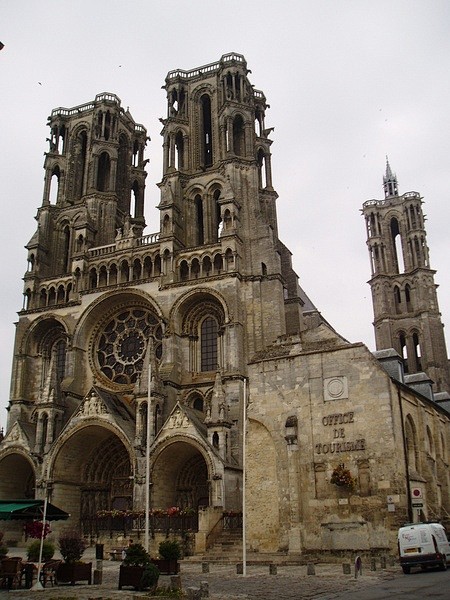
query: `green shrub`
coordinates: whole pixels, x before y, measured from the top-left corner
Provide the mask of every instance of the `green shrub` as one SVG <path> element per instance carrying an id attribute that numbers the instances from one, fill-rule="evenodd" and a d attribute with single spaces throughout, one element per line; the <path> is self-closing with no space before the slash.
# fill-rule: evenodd
<path id="1" fill-rule="evenodd" d="M 145 565 L 143 574 L 141 579 L 140 586 L 141 590 L 149 588 L 156 588 L 160 574 L 158 568 L 153 563 L 149 563 Z"/>
<path id="2" fill-rule="evenodd" d="M 67 531 L 62 533 L 58 541 L 61 554 L 66 563 L 72 563 L 80 561 L 81 558 L 87 546 L 86 542 L 77 531 Z"/>
<path id="3" fill-rule="evenodd" d="M 27 551 L 27 555 L 28 561 L 35 562 L 39 561 L 40 545 L 41 544 L 40 540 L 35 540 L 28 546 Z M 49 541 L 44 540 L 43 544 L 42 555 L 42 560 L 45 561 L 49 560 L 53 557 L 55 550 L 54 544 Z"/>
<path id="4" fill-rule="evenodd" d="M 163 559 L 170 560 L 179 560 L 181 556 L 181 548 L 179 542 L 175 540 L 164 540 L 159 545 L 159 554 Z"/>
<path id="5" fill-rule="evenodd" d="M 144 548 L 141 543 L 135 543 L 129 545 L 125 552 L 125 557 L 122 564 L 129 566 L 139 566 L 143 567 L 150 564 L 150 556 Z"/>

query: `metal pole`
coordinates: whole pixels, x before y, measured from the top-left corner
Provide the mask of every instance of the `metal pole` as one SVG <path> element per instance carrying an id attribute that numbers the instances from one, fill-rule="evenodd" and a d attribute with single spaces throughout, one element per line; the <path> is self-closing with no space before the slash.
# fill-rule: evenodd
<path id="1" fill-rule="evenodd" d="M 37 579 L 36 583 L 32 586 L 31 590 L 36 591 L 40 591 L 45 590 L 40 580 L 40 578 L 42 567 L 42 563 L 43 545 L 45 534 L 45 527 L 47 510 L 48 498 L 48 491 L 46 487 L 46 489 L 42 521 L 42 527 L 40 545 L 39 557 L 37 573 Z"/>
<path id="2" fill-rule="evenodd" d="M 151 358 L 150 356 L 151 348 L 149 348 L 148 355 L 149 360 L 148 363 L 148 391 L 147 402 L 146 447 L 146 466 L 145 483 L 146 487 L 145 502 L 145 548 L 148 553 L 149 549 L 149 522 L 150 500 L 150 442 L 151 438 L 150 434 L 151 418 Z"/>
<path id="3" fill-rule="evenodd" d="M 243 553 L 243 576 L 246 576 L 247 567 L 246 560 L 246 438 L 247 416 L 247 379 L 244 377 L 244 383 L 243 394 L 244 398 L 243 403 L 243 454 L 242 458 L 243 474 L 243 483 L 242 487 L 243 491 L 242 508 L 242 531 Z"/>

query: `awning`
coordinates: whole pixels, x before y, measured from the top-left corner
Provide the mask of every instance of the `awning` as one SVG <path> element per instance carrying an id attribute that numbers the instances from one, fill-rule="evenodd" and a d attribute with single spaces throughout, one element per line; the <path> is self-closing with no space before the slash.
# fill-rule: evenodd
<path id="1" fill-rule="evenodd" d="M 0 520 L 42 520 L 44 508 L 44 500 L 39 500 L 0 500 Z M 50 521 L 55 520 L 63 520 L 68 519 L 70 515 L 66 512 L 50 503 L 47 503 L 46 520 Z"/>

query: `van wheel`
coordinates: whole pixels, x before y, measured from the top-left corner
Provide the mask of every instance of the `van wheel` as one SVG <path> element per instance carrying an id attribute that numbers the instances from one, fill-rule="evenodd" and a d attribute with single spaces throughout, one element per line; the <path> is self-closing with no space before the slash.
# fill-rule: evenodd
<path id="1" fill-rule="evenodd" d="M 423 571 L 427 571 L 428 569 L 428 565 L 423 565 L 425 564 L 421 565 L 421 570 Z"/>
<path id="2" fill-rule="evenodd" d="M 405 574 L 409 574 L 410 572 L 410 567 L 408 566 L 402 566 L 403 573 Z"/>
<path id="3" fill-rule="evenodd" d="M 445 558 L 444 558 L 442 562 L 439 566 L 439 570 L 446 571 L 447 569 L 447 562 Z"/>

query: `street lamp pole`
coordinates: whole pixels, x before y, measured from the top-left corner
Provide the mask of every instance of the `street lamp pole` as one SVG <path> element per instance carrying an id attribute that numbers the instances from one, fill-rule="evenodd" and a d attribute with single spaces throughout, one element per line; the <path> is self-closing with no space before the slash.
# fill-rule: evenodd
<path id="1" fill-rule="evenodd" d="M 242 505 L 242 532 L 243 554 L 243 576 L 246 576 L 247 569 L 246 546 L 246 440 L 247 418 L 247 378 L 244 378 L 243 395 L 243 446 L 242 456 L 243 476 L 243 481 L 242 488 L 243 492 Z"/>
<path id="2" fill-rule="evenodd" d="M 148 349 L 148 383 L 147 406 L 146 440 L 146 460 L 145 483 L 146 488 L 145 501 L 145 548 L 148 553 L 149 550 L 149 523 L 150 501 L 150 448 L 151 438 L 150 434 L 151 418 L 151 358 L 150 356 L 151 348 Z"/>

